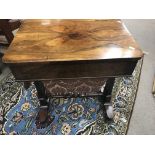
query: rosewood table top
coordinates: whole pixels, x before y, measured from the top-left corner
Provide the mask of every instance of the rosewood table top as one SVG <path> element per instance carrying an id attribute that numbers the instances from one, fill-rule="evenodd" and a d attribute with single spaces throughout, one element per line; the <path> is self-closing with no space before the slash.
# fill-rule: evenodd
<path id="1" fill-rule="evenodd" d="M 25 20 L 22 25 L 8 51 L 3 58 L 4 62 L 9 63 L 33 62 L 58 61 L 66 61 L 89 60 L 97 60 L 123 58 L 138 58 L 142 57 L 142 53 L 140 49 L 133 38 L 124 25 L 120 20 Z"/>
<path id="2" fill-rule="evenodd" d="M 136 63 L 143 55 L 141 50 L 121 20 L 25 20 L 22 24 L 7 52 L 5 54 L 3 58 L 3 62 L 7 63 L 11 68 L 15 75 L 18 80 L 31 79 L 50 79 L 50 77 L 55 78 L 84 77 L 109 76 L 113 76 L 112 70 L 115 70 L 116 75 L 130 75 L 131 73 L 124 71 L 127 70 L 127 65 L 133 72 L 132 62 Z M 108 67 L 108 71 L 102 71 L 102 74 L 98 74 L 98 72 L 93 70 L 104 68 L 102 69 L 104 70 Z M 49 73 L 52 68 L 55 74 L 45 75 L 45 71 Z M 86 69 L 93 72 L 90 76 L 86 71 Z M 65 67 L 71 70 L 69 72 L 76 72 L 76 74 L 69 73 Z M 32 73 L 30 78 L 28 75 L 28 70 Z M 17 69 L 21 71 L 20 75 L 17 73 Z M 43 72 L 41 73 L 35 72 L 35 70 Z M 85 68 L 85 69 L 82 69 L 81 65 Z M 122 68 L 120 72 L 118 68 Z M 64 72 L 67 74 L 64 77 Z M 81 69 L 78 69 L 80 65 Z M 42 73 L 45 76 L 41 76 Z M 92 67 L 95 65 L 97 67 Z M 41 74 L 37 75 L 34 74 Z"/>

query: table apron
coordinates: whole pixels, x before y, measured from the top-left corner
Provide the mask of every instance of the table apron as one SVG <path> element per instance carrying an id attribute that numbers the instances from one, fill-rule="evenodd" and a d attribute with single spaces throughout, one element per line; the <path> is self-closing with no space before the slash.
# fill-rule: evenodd
<path id="1" fill-rule="evenodd" d="M 49 63 L 51 62 L 45 63 L 26 63 L 8 64 L 14 76 L 17 81 L 32 81 L 39 80 L 60 79 L 64 79 L 81 78 L 85 78 L 106 77 L 110 77 L 127 76 L 131 76 L 134 69 L 138 60 L 133 59 L 135 60 L 125 61 L 112 61 L 114 62 L 109 61 L 101 62 L 103 61 L 95 62 L 88 62 L 90 61 L 84 62 L 61 62 Z"/>

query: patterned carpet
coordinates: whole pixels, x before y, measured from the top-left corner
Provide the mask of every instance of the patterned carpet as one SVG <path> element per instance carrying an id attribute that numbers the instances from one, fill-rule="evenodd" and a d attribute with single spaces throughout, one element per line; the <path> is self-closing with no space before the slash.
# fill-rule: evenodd
<path id="1" fill-rule="evenodd" d="M 68 98 L 68 99 L 63 98 L 57 99 L 55 98 L 51 99 L 51 103 L 49 115 L 50 115 L 49 123 L 47 127 L 42 129 L 37 129 L 36 119 L 39 103 L 37 98 L 35 86 L 32 84 L 28 91 L 25 91 L 23 87 L 23 83 L 15 82 L 13 75 L 11 74 L 0 82 L 0 134 L 26 135 L 30 135 L 34 134 L 43 135 L 47 134 L 54 135 L 77 135 L 97 135 L 101 134 L 105 135 L 109 135 L 120 134 L 118 135 L 126 134 L 128 127 L 136 95 L 139 79 L 142 63 L 142 61 L 139 61 L 135 70 L 132 77 L 117 78 L 113 90 L 112 100 L 114 111 L 114 116 L 113 120 L 109 120 L 106 116 L 102 101 L 99 97 Z"/>

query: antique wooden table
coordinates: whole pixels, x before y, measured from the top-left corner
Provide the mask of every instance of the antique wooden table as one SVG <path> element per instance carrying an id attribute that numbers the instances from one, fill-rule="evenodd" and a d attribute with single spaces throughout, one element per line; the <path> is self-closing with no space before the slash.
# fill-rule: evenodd
<path id="1" fill-rule="evenodd" d="M 8 50 L 3 57 L 3 62 L 9 65 L 10 68 L 17 81 L 24 81 L 25 85 L 25 89 L 29 87 L 29 83 L 33 81 L 36 86 L 40 103 L 39 122 L 43 124 L 47 120 L 48 102 L 48 97 L 47 92 L 51 93 L 54 96 L 60 97 L 65 95 L 66 97 L 73 96 L 78 96 L 97 95 L 100 93 L 95 90 L 95 86 L 104 85 L 104 92 L 102 93 L 105 103 L 110 102 L 110 97 L 115 77 L 122 76 L 131 76 L 138 60 L 143 57 L 143 54 L 133 38 L 124 25 L 121 20 L 25 20 Z M 97 79 L 97 82 L 93 82 L 93 86 L 89 87 L 88 81 Z M 81 88 L 76 89 L 80 82 L 78 80 L 84 81 Z M 65 87 L 69 86 L 71 88 L 59 87 L 62 83 L 66 83 Z M 48 87 L 57 87 L 55 92 Z M 47 85 L 48 89 L 45 89 Z"/>

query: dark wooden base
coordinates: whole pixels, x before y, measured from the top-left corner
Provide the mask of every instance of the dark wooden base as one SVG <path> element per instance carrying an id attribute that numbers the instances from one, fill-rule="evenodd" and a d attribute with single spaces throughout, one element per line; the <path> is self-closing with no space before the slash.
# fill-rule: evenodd
<path id="1" fill-rule="evenodd" d="M 50 103 L 48 101 L 48 97 L 46 93 L 46 89 L 42 81 L 35 81 L 34 84 L 37 90 L 38 98 L 40 102 L 40 105 L 38 114 L 37 118 L 36 123 L 38 127 L 38 128 L 42 128 L 47 127 L 45 126 L 49 124 L 47 123 L 50 119 L 48 114 L 49 110 L 49 107 Z M 103 102 L 105 105 L 110 103 L 111 101 L 111 96 L 114 83 L 115 79 L 116 78 L 109 78 L 106 83 L 106 84 L 103 94 Z M 28 89 L 30 85 L 30 82 L 24 82 L 24 85 L 25 89 Z"/>
<path id="2" fill-rule="evenodd" d="M 48 98 L 46 94 L 46 90 L 42 82 L 40 81 L 35 81 L 34 84 L 36 87 L 38 95 L 38 98 L 40 102 L 40 107 L 38 108 L 40 108 L 38 113 L 37 120 L 36 124 L 40 124 L 40 127 L 45 127 L 46 121 L 48 120 L 48 116 L 49 104 L 47 101 Z"/>
<path id="3" fill-rule="evenodd" d="M 46 94 L 46 90 L 42 82 L 40 81 L 35 81 L 34 84 L 37 90 L 38 100 L 39 98 L 40 104 L 39 111 L 38 113 L 37 120 L 36 124 L 39 124 L 39 129 L 41 126 L 41 128 L 45 127 L 46 121 L 48 120 L 48 116 L 49 104 L 47 101 L 48 98 Z M 25 81 L 24 84 L 25 89 L 28 89 L 30 86 L 31 82 L 27 81 Z"/>
<path id="4" fill-rule="evenodd" d="M 115 80 L 115 78 L 108 78 L 107 83 L 106 81 L 106 85 L 104 89 L 103 96 L 103 101 L 106 105 L 106 103 L 110 103 L 111 101 L 111 96 L 113 87 Z"/>
<path id="5" fill-rule="evenodd" d="M 113 119 L 114 116 L 112 102 L 111 100 L 112 96 L 112 92 L 115 80 L 115 78 L 109 78 L 106 83 L 105 89 L 104 90 L 102 98 L 103 96 L 104 111 L 105 109 L 106 113 L 107 118 L 112 119 Z"/>

